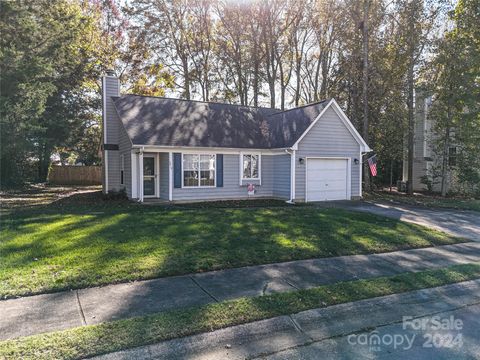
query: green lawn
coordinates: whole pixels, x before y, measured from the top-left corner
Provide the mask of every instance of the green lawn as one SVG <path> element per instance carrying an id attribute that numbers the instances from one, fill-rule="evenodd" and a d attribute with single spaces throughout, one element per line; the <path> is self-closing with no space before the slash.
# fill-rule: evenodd
<path id="1" fill-rule="evenodd" d="M 244 298 L 150 315 L 83 327 L 0 342 L 0 359 L 78 359 L 154 343 L 164 340 L 215 330 L 225 327 L 299 312 L 310 309 L 380 296 L 449 284 L 479 278 L 480 274 L 480 264 L 464 264 L 441 269 L 412 273 L 406 273 L 390 277 L 344 282 L 303 290 L 251 298 Z"/>
<path id="2" fill-rule="evenodd" d="M 480 211 L 480 199 L 474 199 L 456 198 L 448 197 L 444 198 L 440 196 L 417 194 L 410 196 L 403 194 L 390 193 L 386 191 L 378 192 L 368 194 L 367 199 L 392 201 L 412 205 L 418 205 L 433 208 L 446 208 L 464 210 Z"/>
<path id="3" fill-rule="evenodd" d="M 306 206 L 286 206 L 282 203 L 265 203 L 271 207 L 242 208 L 240 203 L 236 208 L 209 206 L 201 208 L 142 206 L 124 202 L 98 200 L 75 204 L 58 202 L 53 205 L 13 211 L 2 214 L 0 236 L 0 294 L 2 298 L 97 285 L 219 269 L 308 258 L 386 252 L 394 250 L 455 243 L 462 240 L 422 227 L 368 214 L 348 212 L 336 209 L 322 209 Z"/>

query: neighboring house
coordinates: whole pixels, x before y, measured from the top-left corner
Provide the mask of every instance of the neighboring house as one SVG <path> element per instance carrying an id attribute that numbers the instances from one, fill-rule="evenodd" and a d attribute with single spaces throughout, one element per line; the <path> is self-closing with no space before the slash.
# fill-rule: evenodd
<path id="1" fill-rule="evenodd" d="M 103 137 L 104 174 L 103 189 L 105 193 L 125 189 L 129 198 L 141 201 L 154 198 L 170 201 L 195 201 L 258 198 L 276 198 L 292 201 L 316 201 L 361 198 L 362 153 L 371 151 L 334 99 L 324 101 L 285 111 L 275 109 L 134 95 L 120 95 L 119 79 L 110 75 L 103 77 Z"/>
<path id="2" fill-rule="evenodd" d="M 414 142 L 413 184 L 413 191 L 420 191 L 429 190 L 426 182 L 430 182 L 433 191 L 437 192 L 441 191 L 441 175 L 442 159 L 433 151 L 435 139 L 435 124 L 432 118 L 428 116 L 430 108 L 432 104 L 432 97 L 428 95 L 421 90 L 417 89 L 415 93 L 415 113 Z M 455 166 L 457 148 L 453 145 L 449 147 L 448 171 L 447 170 L 446 186 L 448 191 L 453 181 L 452 173 L 449 169 Z M 402 181 L 408 181 L 408 157 L 407 148 L 404 149 L 403 172 Z"/>

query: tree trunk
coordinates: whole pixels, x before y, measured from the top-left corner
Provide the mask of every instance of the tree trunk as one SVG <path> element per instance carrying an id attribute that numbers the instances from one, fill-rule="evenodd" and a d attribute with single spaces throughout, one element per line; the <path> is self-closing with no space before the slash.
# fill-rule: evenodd
<path id="1" fill-rule="evenodd" d="M 204 101 L 208 101 L 207 102 L 210 100 L 209 95 L 210 97 L 209 88 L 210 84 L 209 83 L 209 75 L 207 69 L 205 69 L 204 72 L 204 80 L 205 88 L 204 97 Z"/>
<path id="2" fill-rule="evenodd" d="M 390 192 L 392 192 L 393 180 L 393 160 L 390 160 Z"/>
<path id="3" fill-rule="evenodd" d="M 44 144 L 40 150 L 39 158 L 38 171 L 38 179 L 40 182 L 44 182 L 47 180 L 49 165 L 50 167 L 50 158 L 51 152 L 47 144 Z"/>
<path id="4" fill-rule="evenodd" d="M 408 108 L 408 179 L 407 194 L 412 195 L 413 193 L 413 176 L 414 154 L 414 129 L 415 125 L 414 110 L 414 53 L 413 45 L 411 45 L 410 52 L 410 58 L 408 72 L 407 76 L 408 96 L 407 102 Z M 413 29 L 411 29 L 411 33 L 410 36 L 413 37 Z M 411 19 L 412 24 L 410 28 L 413 28 L 413 19 Z M 410 43 L 414 41 L 413 39 L 410 39 Z"/>
<path id="5" fill-rule="evenodd" d="M 253 96 L 254 106 L 257 107 L 258 105 L 259 89 L 258 91 L 259 85 L 259 62 L 257 53 L 258 49 L 257 50 L 257 46 L 255 43 L 254 49 L 254 53 L 253 60 L 254 64 L 253 75 Z"/>
<path id="6" fill-rule="evenodd" d="M 295 75 L 296 79 L 295 88 L 295 94 L 294 99 L 295 107 L 298 107 L 299 105 L 301 94 L 300 95 L 301 87 L 301 69 L 302 61 L 303 57 L 301 52 L 303 52 L 303 43 L 302 45 L 301 51 L 300 53 L 298 49 L 296 49 L 295 60 Z"/>
<path id="7" fill-rule="evenodd" d="M 258 70 L 258 66 L 259 65 L 255 64 L 254 72 L 253 89 L 253 94 L 254 106 L 257 107 L 258 105 L 258 99 L 259 95 L 258 86 L 259 82 L 258 77 L 259 79 Z"/>
<path id="8" fill-rule="evenodd" d="M 318 101 L 319 99 L 319 94 L 318 90 L 319 84 L 319 79 L 321 67 L 321 64 L 323 56 L 323 52 L 324 51 L 320 50 L 319 58 L 316 64 L 314 79 L 313 92 L 314 101 Z"/>
<path id="9" fill-rule="evenodd" d="M 186 59 L 182 59 L 182 64 L 184 77 L 185 97 L 189 101 L 191 97 L 190 92 L 190 78 L 188 66 L 188 60 Z"/>
<path id="10" fill-rule="evenodd" d="M 271 50 L 271 52 L 269 56 L 269 68 L 271 72 L 268 72 L 268 79 L 270 95 L 270 107 L 275 109 L 276 105 L 276 99 L 275 84 L 276 76 L 275 61 L 274 56 L 273 49 L 269 49 Z"/>
<path id="11" fill-rule="evenodd" d="M 238 80 L 238 93 L 241 105 L 246 105 L 244 102 L 245 96 L 244 98 L 244 94 L 245 88 L 244 90 L 243 76 L 241 66 L 241 60 L 239 60 L 237 64 L 237 68 L 236 68 Z M 240 56 L 237 52 L 237 58 L 240 59 L 239 56 Z"/>
<path id="12" fill-rule="evenodd" d="M 279 65 L 280 85 L 280 99 L 281 103 L 280 107 L 282 111 L 285 109 L 285 89 L 286 85 L 284 83 L 284 75 L 283 66 L 280 61 L 282 61 L 279 59 L 278 61 Z"/>
<path id="13" fill-rule="evenodd" d="M 450 143 L 450 122 L 451 112 L 450 107 L 449 105 L 447 112 L 447 119 L 448 123 L 445 130 L 445 135 L 443 151 L 442 165 L 441 178 L 441 193 L 442 197 L 445 197 L 447 191 L 446 187 L 446 182 L 448 166 L 449 149 Z"/>
<path id="14" fill-rule="evenodd" d="M 414 86 L 413 67 L 413 63 L 409 65 L 408 76 L 408 140 L 408 180 L 407 193 L 411 195 L 413 194 L 413 174 L 414 152 L 414 128 L 415 124 L 414 113 Z"/>
<path id="15" fill-rule="evenodd" d="M 363 115 L 363 138 L 368 144 L 369 140 L 369 112 L 368 99 L 369 57 L 368 30 L 369 0 L 364 0 L 363 19 L 362 33 L 363 41 L 362 47 L 363 57 Z M 370 190 L 370 174 L 367 162 L 365 165 L 364 178 L 365 186 L 367 190 Z"/>

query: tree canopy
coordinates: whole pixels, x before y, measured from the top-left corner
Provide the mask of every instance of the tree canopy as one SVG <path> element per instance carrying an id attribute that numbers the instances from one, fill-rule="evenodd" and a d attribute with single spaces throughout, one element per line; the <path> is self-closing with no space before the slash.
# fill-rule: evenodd
<path id="1" fill-rule="evenodd" d="M 388 166 L 397 178 L 405 152 L 412 154 L 414 91 L 421 86 L 436 100 L 431 114 L 437 118 L 436 150 L 444 160 L 446 142 L 460 144 L 457 173 L 463 188 L 475 189 L 471 184 L 479 179 L 478 147 L 479 11 L 479 0 L 461 0 L 453 7 L 445 2 L 425 0 L 257 0 L 236 2 L 223 0 L 62 0 L 24 0 L 1 3 L 1 93 L 0 97 L 1 135 L 1 184 L 13 183 L 21 179 L 44 179 L 53 153 L 58 154 L 62 160 L 93 164 L 98 163 L 100 102 L 99 78 L 106 69 L 113 69 L 120 77 L 124 91 L 153 96 L 168 96 L 286 109 L 334 96 L 378 155 L 381 170 Z M 377 182 L 385 181 L 386 171 L 381 171 Z"/>

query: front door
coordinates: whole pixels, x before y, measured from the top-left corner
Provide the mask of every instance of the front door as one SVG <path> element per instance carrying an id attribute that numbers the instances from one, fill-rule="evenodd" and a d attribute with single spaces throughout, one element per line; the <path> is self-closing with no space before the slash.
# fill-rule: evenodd
<path id="1" fill-rule="evenodd" d="M 145 197 L 156 197 L 156 175 L 155 156 L 144 156 L 143 161 L 143 189 Z"/>

